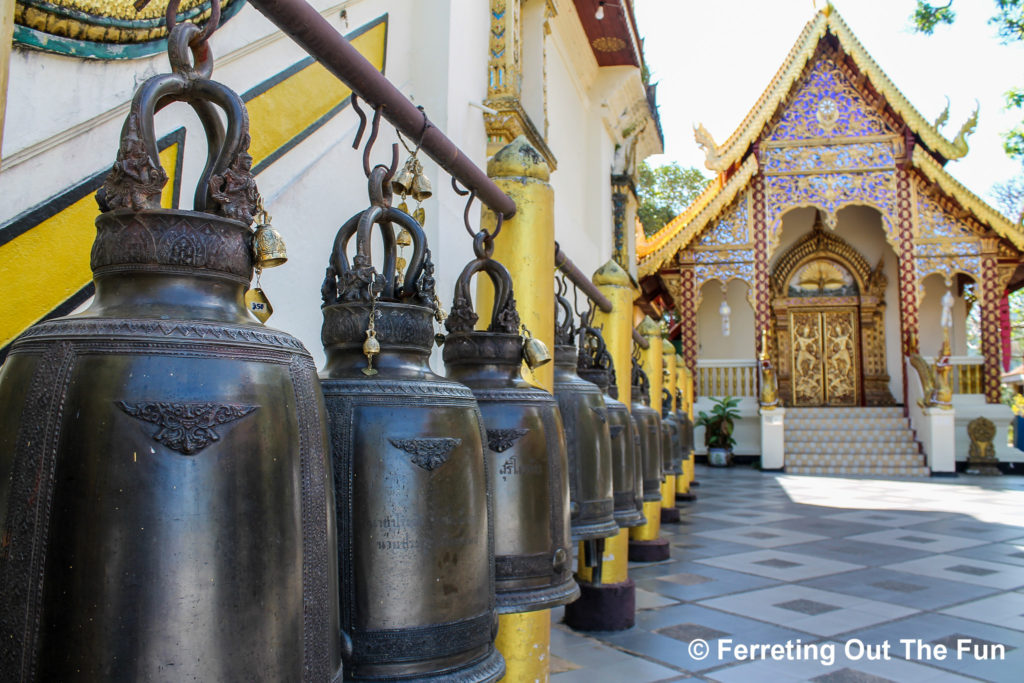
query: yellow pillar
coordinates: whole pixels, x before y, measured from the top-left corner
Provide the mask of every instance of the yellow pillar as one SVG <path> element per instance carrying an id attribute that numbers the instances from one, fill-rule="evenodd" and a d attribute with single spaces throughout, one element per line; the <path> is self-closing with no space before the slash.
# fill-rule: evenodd
<path id="1" fill-rule="evenodd" d="M 637 328 L 640 335 L 646 338 L 649 343 L 649 348 L 640 350 L 640 365 L 650 380 L 651 407 L 660 414 L 662 381 L 662 342 L 661 329 L 649 316 L 645 316 Z M 630 539 L 637 541 L 650 541 L 657 540 L 660 533 L 661 501 L 644 501 L 643 513 L 647 521 L 644 525 L 630 529 Z"/>
<path id="2" fill-rule="evenodd" d="M 488 176 L 516 203 L 517 211 L 514 217 L 505 221 L 495 243 L 493 258 L 507 267 L 511 275 L 520 319 L 534 337 L 542 341 L 554 354 L 554 194 L 549 182 L 550 170 L 543 156 L 521 135 L 500 150 L 489 160 L 487 167 Z M 478 278 L 477 308 L 483 325 L 489 320 L 493 299 L 493 288 L 488 278 Z M 532 371 L 524 364 L 523 376 L 545 390 L 553 392 L 553 362 Z M 482 228 L 493 231 L 496 223 L 495 215 L 484 207 L 481 218 Z"/>
<path id="3" fill-rule="evenodd" d="M 506 672 L 502 681 L 508 683 L 542 683 L 549 680 L 551 610 L 539 610 L 531 612 L 501 615 L 499 619 L 499 628 L 495 643 L 498 650 L 503 655 L 506 665 Z"/>
<path id="4" fill-rule="evenodd" d="M 649 316 L 645 316 L 638 328 L 638 332 L 649 342 L 649 349 L 641 349 L 641 366 L 650 381 L 650 394 L 651 406 L 659 415 L 661 414 L 663 379 L 663 357 L 662 334 L 660 326 Z"/>
<path id="5" fill-rule="evenodd" d="M 632 332 L 633 301 L 637 293 L 627 273 L 614 260 L 610 260 L 594 273 L 592 280 L 601 292 L 611 301 L 613 308 L 612 312 L 606 313 L 597 308 L 594 319 L 594 326 L 602 329 L 602 334 L 613 360 L 616 373 L 616 383 L 619 393 L 619 400 L 629 406 L 631 386 Z"/>
<path id="6" fill-rule="evenodd" d="M 659 538 L 660 531 L 661 501 L 643 501 L 643 512 L 644 516 L 647 521 L 644 525 L 629 529 L 629 539 L 636 541 L 653 541 Z"/>
<path id="7" fill-rule="evenodd" d="M 680 404 L 677 409 L 689 416 L 692 422 L 692 403 L 693 391 L 691 375 L 685 365 L 681 356 L 676 354 L 677 382 Z M 688 494 L 690 490 L 690 483 L 693 479 L 693 445 L 691 444 L 690 452 L 685 454 L 685 458 L 683 462 L 683 475 L 676 478 L 676 494 Z"/>
<path id="8" fill-rule="evenodd" d="M 675 350 L 668 338 L 666 331 L 663 335 L 663 385 L 669 392 L 669 399 L 668 410 L 670 414 L 674 409 L 675 391 L 677 383 Z M 677 474 L 667 473 L 661 488 L 662 498 L 662 507 L 668 509 L 674 509 L 676 505 L 677 478 Z"/>
<path id="9" fill-rule="evenodd" d="M 628 408 L 630 404 L 631 379 L 632 327 L 633 302 L 637 293 L 627 272 L 613 260 L 609 260 L 594 273 L 592 280 L 598 288 L 612 303 L 612 312 L 606 313 L 597 308 L 593 324 L 600 329 L 614 364 L 619 398 Z M 601 584 L 624 583 L 628 578 L 628 543 L 630 536 L 628 529 L 621 529 L 617 536 L 605 539 Z M 582 567 L 582 560 L 578 574 L 581 580 L 591 582 L 591 568 Z"/>
<path id="10" fill-rule="evenodd" d="M 2 148 L 3 134 L 5 115 L 5 107 L 7 99 L 8 81 L 10 55 L 12 47 L 12 39 L 14 20 L 15 0 L 0 0 L 0 148 Z"/>
<path id="11" fill-rule="evenodd" d="M 682 364 L 684 375 L 684 386 L 686 390 L 686 401 L 688 414 L 692 423 L 696 420 L 695 401 L 695 379 L 691 370 Z M 696 444 L 691 444 L 691 450 L 690 465 L 688 475 L 689 484 L 692 485 L 695 480 L 695 454 Z"/>
<path id="12" fill-rule="evenodd" d="M 522 135 L 497 152 L 488 162 L 487 173 L 518 207 L 515 216 L 505 221 L 495 241 L 493 258 L 503 264 L 511 273 L 519 318 L 532 335 L 554 352 L 554 193 L 549 183 L 550 171 L 544 157 Z M 502 680 L 509 683 L 534 682 L 543 683 L 549 681 L 550 641 L 550 609 L 500 615 L 496 647 L 506 660 L 506 675 Z M 493 287 L 488 277 L 477 278 L 477 310 L 481 323 L 486 326 L 490 318 L 493 301 Z M 523 363 L 523 377 L 549 392 L 553 392 L 553 362 L 532 371 Z M 481 217 L 481 227 L 493 233 L 497 217 L 484 207 Z"/>
<path id="13" fill-rule="evenodd" d="M 628 542 L 630 537 L 629 529 L 621 529 L 617 535 L 605 539 L 605 546 L 602 558 L 602 564 L 601 585 L 624 583 L 628 578 Z M 584 565 L 583 549 L 581 543 L 579 550 L 577 572 L 578 579 L 587 583 L 593 583 L 593 572 L 591 568 Z"/>

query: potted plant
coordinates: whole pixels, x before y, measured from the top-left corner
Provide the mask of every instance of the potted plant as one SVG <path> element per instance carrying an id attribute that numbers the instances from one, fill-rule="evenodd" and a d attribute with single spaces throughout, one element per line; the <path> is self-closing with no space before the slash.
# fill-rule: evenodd
<path id="1" fill-rule="evenodd" d="M 705 430 L 705 444 L 708 450 L 708 463 L 713 466 L 730 466 L 732 459 L 732 449 L 736 442 L 734 437 L 735 421 L 741 417 L 737 408 L 740 399 L 735 397 L 727 396 L 720 399 L 714 399 L 710 413 L 701 411 L 695 426 L 703 426 Z"/>

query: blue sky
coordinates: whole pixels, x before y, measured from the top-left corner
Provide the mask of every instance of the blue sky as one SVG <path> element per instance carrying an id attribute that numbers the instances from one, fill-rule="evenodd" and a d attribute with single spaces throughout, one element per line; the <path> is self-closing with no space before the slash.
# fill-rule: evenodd
<path id="1" fill-rule="evenodd" d="M 702 0 L 635 0 L 637 19 L 653 81 L 659 82 L 658 97 L 667 153 L 648 160 L 655 165 L 673 161 L 703 169 L 703 154 L 693 141 L 692 126 L 700 121 L 720 143 L 734 130 L 772 78 L 802 30 L 824 0 Z M 995 27 L 987 23 L 994 10 L 994 0 L 953 0 L 958 19 L 952 27 L 940 26 L 932 37 L 914 33 L 910 26 L 915 0 L 835 0 L 834 5 L 858 39 L 913 105 L 929 120 L 937 118 L 950 97 L 950 118 L 942 132 L 951 139 L 979 101 L 981 107 L 979 125 L 969 140 L 970 151 L 966 158 L 948 163 L 947 171 L 988 202 L 991 185 L 1022 173 L 1021 164 L 1005 158 L 1000 133 L 1016 125 L 1022 114 L 1003 112 L 1003 93 L 1013 85 L 1024 86 L 1024 42 L 1009 46 L 999 44 Z"/>

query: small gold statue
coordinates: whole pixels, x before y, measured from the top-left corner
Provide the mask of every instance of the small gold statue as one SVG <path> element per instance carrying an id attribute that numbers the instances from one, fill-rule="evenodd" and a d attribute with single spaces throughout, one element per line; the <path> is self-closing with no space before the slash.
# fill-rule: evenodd
<path id="1" fill-rule="evenodd" d="M 761 385 L 759 404 L 763 410 L 772 410 L 779 403 L 776 375 L 770 358 L 768 329 L 764 328 L 762 332 L 761 341 L 761 351 L 758 361 Z"/>

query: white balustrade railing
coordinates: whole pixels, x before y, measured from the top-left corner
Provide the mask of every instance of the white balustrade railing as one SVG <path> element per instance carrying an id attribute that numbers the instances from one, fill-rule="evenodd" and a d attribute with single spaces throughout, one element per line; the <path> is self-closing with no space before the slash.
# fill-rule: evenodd
<path id="1" fill-rule="evenodd" d="M 758 391 L 757 364 L 756 360 L 737 360 L 733 361 L 719 360 L 699 360 L 697 364 L 695 382 L 695 392 L 697 396 L 712 397 L 732 396 L 737 397 L 756 397 Z"/>
<path id="2" fill-rule="evenodd" d="M 953 394 L 984 394 L 983 379 L 984 358 L 980 356 L 950 356 L 953 368 L 952 376 Z"/>

